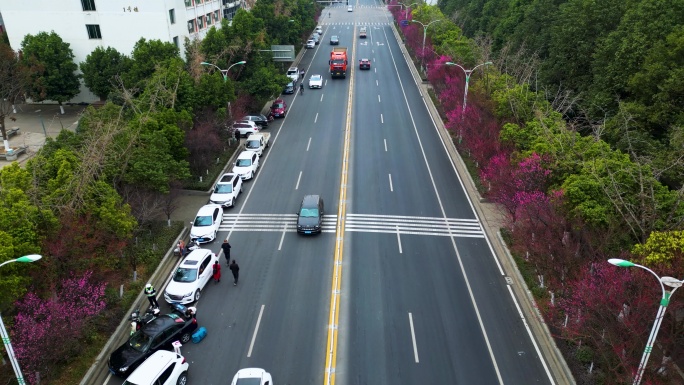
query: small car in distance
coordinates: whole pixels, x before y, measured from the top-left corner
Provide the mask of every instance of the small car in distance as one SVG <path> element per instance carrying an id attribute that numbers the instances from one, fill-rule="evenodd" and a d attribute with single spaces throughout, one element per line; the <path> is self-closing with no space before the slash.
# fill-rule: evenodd
<path id="1" fill-rule="evenodd" d="M 238 371 L 233 378 L 231 385 L 274 385 L 272 379 L 271 374 L 260 368 L 245 368 Z"/>
<path id="2" fill-rule="evenodd" d="M 186 385 L 187 381 L 189 365 L 183 356 L 174 352 L 159 350 L 146 359 L 126 380 L 122 385 Z"/>
<path id="3" fill-rule="evenodd" d="M 361 27 L 360 30 L 359 37 L 362 38 L 366 38 L 367 36 L 367 31 L 366 27 Z"/>
<path id="4" fill-rule="evenodd" d="M 289 82 L 285 87 L 283 91 L 283 94 L 292 94 L 295 92 L 294 83 L 295 82 Z"/>
<path id="5" fill-rule="evenodd" d="M 365 70 L 370 70 L 371 66 L 371 64 L 370 60 L 366 58 L 363 58 L 359 60 L 359 69 L 362 70 L 367 69 Z"/>
<path id="6" fill-rule="evenodd" d="M 243 117 L 242 117 L 241 121 L 249 121 L 253 122 L 258 126 L 262 128 L 267 128 L 268 126 L 268 121 L 267 117 L 261 114 L 254 114 L 250 115 L 247 115 Z"/>
<path id="7" fill-rule="evenodd" d="M 173 351 L 172 341 L 180 341 L 183 345 L 189 342 L 192 334 L 198 327 L 196 318 L 192 316 L 186 316 L 177 311 L 169 314 L 162 315 L 152 320 L 135 333 L 121 346 L 111 353 L 108 363 L 109 371 L 118 376 L 124 377 L 130 374 L 150 356 L 155 352 L 161 350 Z"/>
<path id="8" fill-rule="evenodd" d="M 317 33 L 313 33 L 310 38 L 310 40 L 313 40 L 316 46 L 317 45 L 320 43 L 320 37 Z"/>
<path id="9" fill-rule="evenodd" d="M 225 208 L 234 206 L 237 199 L 242 190 L 242 180 L 238 175 L 230 173 L 225 173 L 217 183 L 211 193 L 209 201 L 212 204 L 220 205 Z"/>
<path id="10" fill-rule="evenodd" d="M 270 108 L 272 116 L 275 117 L 285 117 L 287 110 L 287 105 L 283 99 L 276 99 Z"/>
<path id="11" fill-rule="evenodd" d="M 318 88 L 318 89 L 322 88 L 323 84 L 323 80 L 322 76 L 318 74 L 315 74 L 310 77 L 309 82 L 309 88 Z"/>
<path id="12" fill-rule="evenodd" d="M 315 32 L 320 35 L 324 34 L 323 33 L 322 28 L 323 27 L 319 25 L 315 28 Z"/>
<path id="13" fill-rule="evenodd" d="M 306 195 L 303 199 L 298 212 L 297 213 L 297 233 L 304 234 L 308 234 L 321 233 L 322 229 L 322 223 L 324 208 L 324 203 L 322 199 L 319 195 Z"/>
<path id="14" fill-rule="evenodd" d="M 309 39 L 306 44 L 306 48 L 309 49 L 315 48 L 315 44 L 316 44 L 314 40 L 313 39 Z"/>
<path id="15" fill-rule="evenodd" d="M 352 5 L 348 5 L 347 10 L 347 12 L 353 12 L 353 8 Z"/>
<path id="16" fill-rule="evenodd" d="M 207 243 L 215 240 L 221 222 L 223 218 L 223 208 L 219 205 L 210 204 L 203 206 L 199 209 L 195 219 L 191 224 L 192 226 L 190 232 L 190 239 L 198 243 Z"/>
<path id="17" fill-rule="evenodd" d="M 184 259 L 173 274 L 171 279 L 164 292 L 164 298 L 169 303 L 179 303 L 185 305 L 198 301 L 205 286 L 211 280 L 213 273 L 212 265 L 218 261 L 218 257 L 210 250 L 206 249 L 196 249 L 189 253 Z"/>
<path id="18" fill-rule="evenodd" d="M 330 45 L 339 45 L 339 39 L 337 35 L 332 35 L 330 39 Z"/>
<path id="19" fill-rule="evenodd" d="M 237 159 L 232 170 L 232 172 L 239 175 L 241 179 L 245 180 L 253 178 L 259 166 L 259 156 L 256 152 L 252 151 L 244 151 L 239 154 Z"/>

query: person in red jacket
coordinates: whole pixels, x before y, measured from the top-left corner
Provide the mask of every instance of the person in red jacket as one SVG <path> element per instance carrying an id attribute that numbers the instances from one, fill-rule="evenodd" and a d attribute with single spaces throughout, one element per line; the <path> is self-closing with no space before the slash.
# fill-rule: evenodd
<path id="1" fill-rule="evenodd" d="M 221 274 L 221 269 L 220 265 L 218 261 L 216 261 L 213 266 L 213 278 L 216 283 L 220 282 Z"/>

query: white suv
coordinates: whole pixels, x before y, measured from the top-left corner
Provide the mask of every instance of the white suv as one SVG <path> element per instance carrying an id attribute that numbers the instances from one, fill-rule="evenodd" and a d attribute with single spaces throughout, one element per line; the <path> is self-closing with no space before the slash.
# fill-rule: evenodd
<path id="1" fill-rule="evenodd" d="M 188 376 L 187 373 L 189 366 L 184 357 L 173 352 L 163 350 L 159 350 L 153 354 L 142 363 L 126 380 L 122 385 L 186 385 Z"/>
<path id="2" fill-rule="evenodd" d="M 233 167 L 232 172 L 239 175 L 243 180 L 252 179 L 256 173 L 259 166 L 259 156 L 256 152 L 252 151 L 242 151 L 239 155 Z"/>
<path id="3" fill-rule="evenodd" d="M 300 73 L 298 68 L 296 67 L 290 67 L 287 71 L 286 75 L 294 82 L 296 83 L 299 79 Z"/>
<path id="4" fill-rule="evenodd" d="M 238 175 L 230 173 L 225 173 L 221 178 L 212 191 L 210 198 L 210 203 L 220 205 L 223 207 L 233 207 L 238 197 L 242 190 L 242 180 Z"/>
<path id="5" fill-rule="evenodd" d="M 201 292 L 212 277 L 214 263 L 218 262 L 218 258 L 211 250 L 205 249 L 196 249 L 189 254 L 172 274 L 171 279 L 164 292 L 164 298 L 169 303 L 179 303 L 185 305 L 198 301 L 201 295 Z"/>

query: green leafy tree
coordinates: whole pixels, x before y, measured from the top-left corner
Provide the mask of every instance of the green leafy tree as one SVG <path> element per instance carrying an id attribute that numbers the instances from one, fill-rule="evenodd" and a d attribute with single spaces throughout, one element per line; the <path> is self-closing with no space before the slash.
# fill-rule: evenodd
<path id="1" fill-rule="evenodd" d="M 643 262 L 649 265 L 663 265 L 670 269 L 676 265 L 681 275 L 682 271 L 682 261 L 684 258 L 684 231 L 678 230 L 673 231 L 655 231 L 651 233 L 645 243 L 635 245 L 632 250 L 636 254 L 642 258 Z"/>
<path id="2" fill-rule="evenodd" d="M 80 63 L 80 68 L 82 72 L 85 85 L 104 102 L 107 97 L 117 86 L 116 77 L 121 75 L 127 72 L 130 65 L 130 59 L 125 56 L 112 47 L 103 48 L 98 46 L 94 51 L 89 54 L 84 62 Z"/>
<path id="3" fill-rule="evenodd" d="M 126 86 L 139 89 L 143 89 L 147 80 L 154 73 L 157 66 L 163 65 L 169 60 L 180 57 L 178 48 L 173 43 L 156 40 L 148 40 L 141 38 L 135 45 L 131 54 L 132 61 L 129 69 L 124 77 Z"/>
<path id="4" fill-rule="evenodd" d="M 36 101 L 53 100 L 58 102 L 63 113 L 62 103 L 72 99 L 80 92 L 80 84 L 79 79 L 80 75 L 76 74 L 79 66 L 73 61 L 74 57 L 70 44 L 65 42 L 54 31 L 49 33 L 41 32 L 36 35 L 26 35 L 21 44 L 24 63 L 43 70 L 30 73 L 31 85 L 28 90 L 28 95 Z"/>
<path id="5" fill-rule="evenodd" d="M 9 117 L 13 112 L 13 105 L 24 93 L 28 84 L 28 69 L 8 44 L 0 42 L 0 132 L 3 138 L 7 138 L 6 131 L 6 124 L 5 119 Z M 4 140 L 5 150 L 9 149 L 9 141 Z"/>
<path id="6" fill-rule="evenodd" d="M 282 91 L 282 87 L 290 81 L 285 75 L 281 73 L 273 66 L 266 67 L 261 67 L 251 73 L 250 77 L 242 82 L 243 89 L 259 101 L 264 102 L 272 98 L 277 95 Z"/>

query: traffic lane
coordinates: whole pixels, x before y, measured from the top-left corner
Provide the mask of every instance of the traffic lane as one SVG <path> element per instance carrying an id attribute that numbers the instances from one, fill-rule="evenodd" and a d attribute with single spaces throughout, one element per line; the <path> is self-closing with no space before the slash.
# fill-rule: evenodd
<path id="1" fill-rule="evenodd" d="M 463 281 L 443 272 L 455 270 L 453 253 L 449 254 L 450 239 L 441 237 L 401 235 L 401 251 L 395 234 L 354 233 L 347 245 L 349 288 L 346 323 L 340 327 L 340 339 L 345 338 L 344 365 L 336 371 L 344 384 L 359 384 L 376 383 L 383 384 L 406 383 L 492 384 L 497 383 L 477 321 L 472 312 L 462 311 L 471 305 Z"/>
<path id="2" fill-rule="evenodd" d="M 324 363 L 330 293 L 334 238 L 333 234 L 322 234 L 314 236 L 302 236 L 289 232 L 283 244 L 283 249 L 269 276 L 269 286 L 264 296 L 269 304 L 263 313 L 268 315 L 262 319 L 260 330 L 256 338 L 252 355 L 254 363 L 278 369 L 279 375 L 273 377 L 281 384 L 321 383 Z"/>
<path id="3" fill-rule="evenodd" d="M 388 119 L 390 125 L 394 124 L 402 129 L 394 129 L 408 137 L 412 136 L 421 153 L 420 159 L 428 168 L 425 176 L 429 179 L 429 183 L 439 197 L 440 204 L 446 217 L 475 219 L 475 213 L 464 187 L 438 132 L 405 60 L 390 28 L 384 28 L 387 39 L 387 49 L 379 52 L 382 56 L 382 65 L 390 66 L 394 69 L 378 75 L 385 84 L 383 91 L 393 98 L 391 104 L 395 105 L 396 115 L 391 115 Z"/>
<path id="4" fill-rule="evenodd" d="M 544 361 L 534 344 L 533 336 L 528 331 L 513 297 L 493 255 L 485 250 L 489 250 L 486 239 L 467 238 L 469 239 L 457 239 L 457 246 L 464 268 L 468 275 L 474 298 L 479 310 L 483 324 L 487 333 L 503 379 L 506 384 L 548 384 L 552 383 Z"/>

